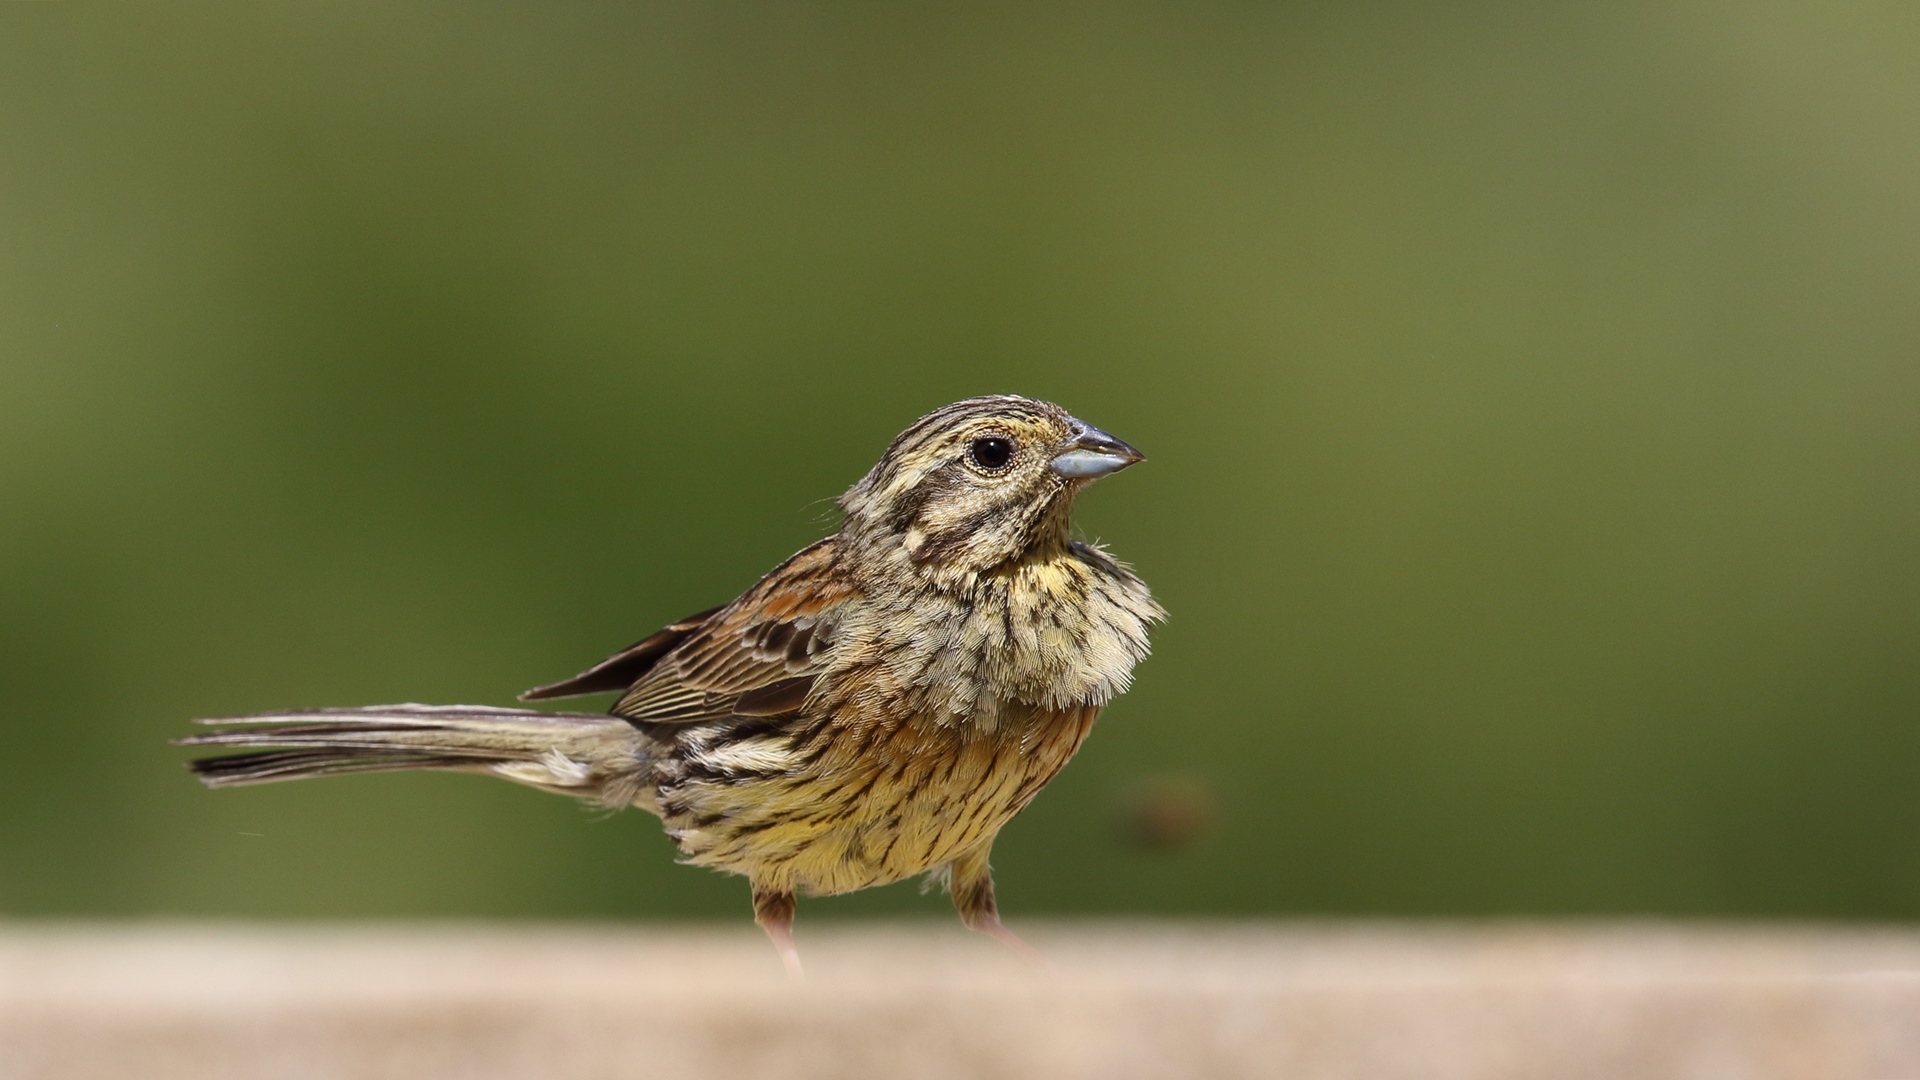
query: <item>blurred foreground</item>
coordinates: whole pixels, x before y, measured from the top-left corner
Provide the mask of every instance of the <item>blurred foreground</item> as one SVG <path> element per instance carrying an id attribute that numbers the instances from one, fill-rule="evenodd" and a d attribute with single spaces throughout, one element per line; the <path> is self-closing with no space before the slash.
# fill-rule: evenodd
<path id="1" fill-rule="evenodd" d="M 897 923 L 803 927 L 811 983 L 793 987 L 753 929 L 436 925 L 342 927 L 188 924 L 15 926 L 0 933 L 0 1073 L 8 1077 L 552 1077 L 1074 1077 L 1509 1078 L 1879 1078 L 1920 1077 L 1920 931 L 1658 924 L 1059 923 L 1030 929 L 1054 970 L 1032 973 L 992 945 L 956 930 Z"/>

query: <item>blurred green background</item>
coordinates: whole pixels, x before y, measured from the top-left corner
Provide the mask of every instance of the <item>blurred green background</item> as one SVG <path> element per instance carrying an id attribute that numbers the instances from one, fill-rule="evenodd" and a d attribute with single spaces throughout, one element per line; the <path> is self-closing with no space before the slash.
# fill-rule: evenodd
<path id="1" fill-rule="evenodd" d="M 209 794 L 178 767 L 188 718 L 292 706 L 406 701 L 504 703 L 739 589 L 833 525 L 830 503 L 916 415 L 962 395 L 1007 391 L 1055 399 L 1153 456 L 1082 500 L 1081 526 L 1138 567 L 1173 613 L 1150 660 L 1075 764 L 1003 837 L 995 857 L 1009 913 L 1673 913 L 1915 918 L 1920 900 L 1920 7 L 1896 3 L 1455 4 L 95 3 L 0 3 L 0 912 L 745 916 L 742 883 L 674 864 L 656 823 L 469 776 L 382 776 Z M 1184 793 L 1200 826 L 1157 848 L 1125 822 L 1152 792 Z M 942 910 L 909 886 L 808 905 L 809 915 Z"/>

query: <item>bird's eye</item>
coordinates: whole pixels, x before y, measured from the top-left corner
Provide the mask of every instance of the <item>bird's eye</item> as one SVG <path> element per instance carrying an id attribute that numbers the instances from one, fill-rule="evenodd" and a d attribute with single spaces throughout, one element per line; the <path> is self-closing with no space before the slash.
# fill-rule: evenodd
<path id="1" fill-rule="evenodd" d="M 986 471 L 997 471 L 1006 467 L 1011 460 L 1014 450 L 1012 441 L 1004 437 L 991 436 L 975 439 L 969 444 L 967 455 L 972 464 Z"/>

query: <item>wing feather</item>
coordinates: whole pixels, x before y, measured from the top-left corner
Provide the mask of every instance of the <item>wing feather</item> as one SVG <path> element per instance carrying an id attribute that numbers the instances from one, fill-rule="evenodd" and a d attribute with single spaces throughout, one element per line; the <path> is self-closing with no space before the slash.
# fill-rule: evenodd
<path id="1" fill-rule="evenodd" d="M 830 658 L 835 629 L 856 591 L 834 572 L 834 544 L 830 537 L 800 552 L 765 577 L 754 588 L 689 631 L 632 683 L 612 713 L 640 723 L 686 724 L 734 716 L 772 717 L 802 709 L 814 681 Z"/>
<path id="2" fill-rule="evenodd" d="M 655 633 L 573 677 L 556 683 L 530 689 L 519 696 L 521 700 L 542 700 L 626 690 L 643 677 L 666 655 L 723 609 L 724 606 L 709 609 L 681 620 Z"/>

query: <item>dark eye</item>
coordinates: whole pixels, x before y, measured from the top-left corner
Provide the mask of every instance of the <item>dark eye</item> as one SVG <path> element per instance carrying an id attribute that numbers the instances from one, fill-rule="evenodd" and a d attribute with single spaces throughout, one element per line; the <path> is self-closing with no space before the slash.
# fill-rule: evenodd
<path id="1" fill-rule="evenodd" d="M 967 453 L 969 459 L 975 466 L 988 471 L 997 471 L 1006 467 L 1013 455 L 1014 449 L 1012 441 L 1004 437 L 993 436 L 975 439 L 969 445 Z"/>

